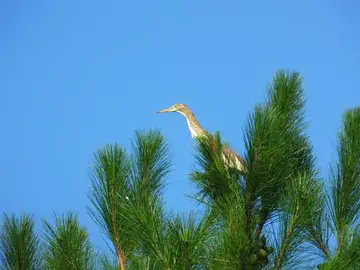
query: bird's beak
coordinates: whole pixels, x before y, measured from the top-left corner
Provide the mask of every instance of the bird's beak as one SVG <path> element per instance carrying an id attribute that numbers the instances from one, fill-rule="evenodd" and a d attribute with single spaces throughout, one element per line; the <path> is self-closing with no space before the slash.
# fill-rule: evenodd
<path id="1" fill-rule="evenodd" d="M 171 108 L 164 109 L 157 112 L 157 113 L 161 113 L 174 112 L 174 111 L 173 107 L 169 107 Z"/>

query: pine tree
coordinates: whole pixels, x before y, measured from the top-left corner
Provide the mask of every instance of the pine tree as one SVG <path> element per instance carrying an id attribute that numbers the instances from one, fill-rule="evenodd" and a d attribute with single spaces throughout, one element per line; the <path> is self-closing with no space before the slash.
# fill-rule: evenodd
<path id="1" fill-rule="evenodd" d="M 186 216 L 167 213 L 164 209 L 163 194 L 166 180 L 171 170 L 168 147 L 165 139 L 158 130 L 137 131 L 130 151 L 116 143 L 106 145 L 95 153 L 91 168 L 91 186 L 89 193 L 88 213 L 100 227 L 111 243 L 114 256 L 99 254 L 89 241 L 86 230 L 72 213 L 59 217 L 55 215 L 54 226 L 44 220 L 44 234 L 35 234 L 33 217 L 23 214 L 19 220 L 12 216 L 5 215 L 0 233 L 0 267 L 7 269 L 212 269 L 358 269 L 360 264 L 360 235 L 359 226 L 360 204 L 360 108 L 349 109 L 345 111 L 339 132 L 336 152 L 337 160 L 331 167 L 329 179 L 321 179 L 311 144 L 306 130 L 309 123 L 305 120 L 305 99 L 301 76 L 295 72 L 278 71 L 268 89 L 265 102 L 257 105 L 249 116 L 243 132 L 245 147 L 243 155 L 247 169 L 244 173 L 224 166 L 221 157 L 223 142 L 219 133 L 196 139 L 196 166 L 189 176 L 197 191 L 193 197 L 202 206 L 203 212 L 193 211 Z"/>

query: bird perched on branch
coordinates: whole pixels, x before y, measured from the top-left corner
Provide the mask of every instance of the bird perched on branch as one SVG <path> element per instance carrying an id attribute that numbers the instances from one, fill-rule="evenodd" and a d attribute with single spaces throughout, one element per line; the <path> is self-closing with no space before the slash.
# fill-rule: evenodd
<path id="1" fill-rule="evenodd" d="M 158 111 L 158 113 L 177 112 L 181 114 L 186 118 L 187 122 L 192 138 L 196 138 L 203 135 L 209 135 L 207 131 L 202 127 L 195 117 L 190 108 L 187 105 L 179 103 L 174 105 L 169 108 Z M 242 159 L 239 154 L 223 144 L 222 149 L 222 158 L 224 162 L 227 167 L 235 169 L 239 171 L 244 171 L 246 170 Z"/>

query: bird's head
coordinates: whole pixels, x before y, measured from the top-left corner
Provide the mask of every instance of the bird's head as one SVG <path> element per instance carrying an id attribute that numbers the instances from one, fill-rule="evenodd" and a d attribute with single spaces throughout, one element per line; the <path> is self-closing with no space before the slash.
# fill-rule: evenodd
<path id="1" fill-rule="evenodd" d="M 175 112 L 183 112 L 187 110 L 189 110 L 189 109 L 185 104 L 179 103 L 177 104 L 176 104 L 166 109 L 161 110 L 156 113 L 160 113 Z"/>

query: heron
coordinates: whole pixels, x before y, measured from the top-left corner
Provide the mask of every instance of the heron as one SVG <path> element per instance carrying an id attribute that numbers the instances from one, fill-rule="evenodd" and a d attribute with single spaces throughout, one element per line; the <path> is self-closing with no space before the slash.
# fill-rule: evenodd
<path id="1" fill-rule="evenodd" d="M 159 111 L 156 113 L 161 113 L 176 112 L 181 114 L 185 117 L 190 131 L 191 137 L 195 139 L 200 136 L 209 135 L 209 134 L 200 124 L 195 117 L 191 109 L 185 104 L 181 103 L 178 103 L 168 108 Z M 243 161 L 239 154 L 227 146 L 223 145 L 222 148 L 222 158 L 225 165 L 229 168 L 235 169 L 241 172 L 247 171 Z"/>

